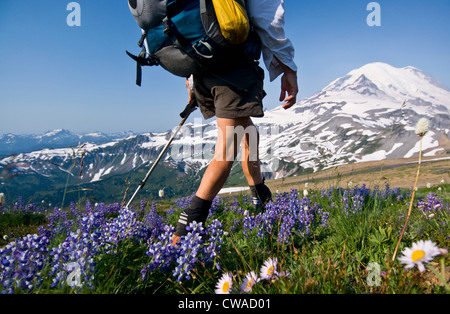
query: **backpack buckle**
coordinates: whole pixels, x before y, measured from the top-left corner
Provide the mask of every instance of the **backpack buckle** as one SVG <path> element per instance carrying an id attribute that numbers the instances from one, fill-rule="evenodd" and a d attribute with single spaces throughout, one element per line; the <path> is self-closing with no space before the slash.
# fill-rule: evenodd
<path id="1" fill-rule="evenodd" d="M 197 54 L 206 59 L 210 59 L 213 58 L 213 47 L 206 41 L 203 38 L 198 41 L 198 42 L 193 44 L 192 47 Z M 203 50 L 200 53 L 199 49 Z"/>
<path id="2" fill-rule="evenodd" d="M 163 30 L 164 34 L 165 34 L 170 37 L 172 33 L 173 26 L 173 22 L 166 16 L 163 20 L 163 26 L 164 24 Z"/>

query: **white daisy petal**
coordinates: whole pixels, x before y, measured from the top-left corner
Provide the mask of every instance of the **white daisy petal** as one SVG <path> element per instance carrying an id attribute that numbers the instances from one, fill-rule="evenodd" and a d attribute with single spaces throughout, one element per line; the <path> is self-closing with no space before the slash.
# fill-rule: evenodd
<path id="1" fill-rule="evenodd" d="M 216 286 L 215 293 L 218 294 L 229 294 L 233 284 L 232 283 L 232 276 L 230 273 L 226 273 L 222 275 L 222 276 L 219 280 Z"/>
<path id="2" fill-rule="evenodd" d="M 404 264 L 406 269 L 410 269 L 417 265 L 419 271 L 424 272 L 425 268 L 424 263 L 428 263 L 432 261 L 434 257 L 440 254 L 440 250 L 432 241 L 428 240 L 426 241 L 420 240 L 420 241 L 413 243 L 412 247 L 404 249 L 401 254 L 404 254 L 397 259 L 403 264 Z"/>
<path id="3" fill-rule="evenodd" d="M 254 285 L 258 282 L 259 282 L 260 279 L 259 279 L 254 271 L 249 272 L 251 273 L 246 274 L 243 284 L 240 287 L 242 292 L 246 293 L 251 291 L 253 286 Z"/>
<path id="4" fill-rule="evenodd" d="M 266 260 L 264 264 L 261 268 L 260 273 L 260 277 L 263 279 L 271 279 L 274 275 L 276 271 L 277 265 L 277 259 L 275 258 L 268 258 L 270 259 Z"/>

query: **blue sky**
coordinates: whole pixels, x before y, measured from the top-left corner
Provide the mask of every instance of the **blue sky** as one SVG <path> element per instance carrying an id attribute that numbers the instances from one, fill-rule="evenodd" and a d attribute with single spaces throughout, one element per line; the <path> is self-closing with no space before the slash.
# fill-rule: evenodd
<path id="1" fill-rule="evenodd" d="M 170 130 L 180 122 L 179 113 L 184 108 L 187 98 L 183 79 L 175 77 L 158 67 L 144 67 L 142 88 L 135 85 L 135 63 L 125 55 L 125 49 L 137 54 L 140 32 L 128 9 L 127 1 L 77 0 L 81 8 L 81 27 L 69 27 L 66 22 L 68 0 L 17 1 L 13 0 L 0 0 L 0 134 L 11 133 L 22 134 L 39 133 L 58 128 L 64 128 L 74 132 L 117 132 L 129 130 L 139 132 Z M 285 0 L 286 11 L 286 32 L 296 48 L 296 62 L 299 68 L 299 99 L 313 95 L 333 80 L 367 63 L 382 61 L 397 67 L 414 66 L 430 74 L 450 88 L 450 0 L 391 0 L 377 1 L 381 8 L 381 27 L 369 27 L 366 22 L 368 0 Z M 265 108 L 270 109 L 278 106 L 280 79 L 270 83 L 266 80 Z M 190 119 L 201 116 L 197 111 Z"/>

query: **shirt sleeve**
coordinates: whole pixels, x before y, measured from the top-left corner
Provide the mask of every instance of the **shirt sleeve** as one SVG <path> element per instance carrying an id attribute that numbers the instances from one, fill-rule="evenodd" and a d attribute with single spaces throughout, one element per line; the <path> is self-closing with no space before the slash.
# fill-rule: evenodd
<path id="1" fill-rule="evenodd" d="M 285 13 L 284 4 L 284 0 L 246 0 L 247 7 L 250 19 L 256 31 L 261 39 L 263 59 L 270 76 L 270 81 L 275 80 L 279 75 L 283 73 L 283 69 L 277 59 L 292 70 L 297 71 L 297 67 L 294 61 L 295 50 L 290 40 L 286 37 L 284 29 L 284 17 Z"/>

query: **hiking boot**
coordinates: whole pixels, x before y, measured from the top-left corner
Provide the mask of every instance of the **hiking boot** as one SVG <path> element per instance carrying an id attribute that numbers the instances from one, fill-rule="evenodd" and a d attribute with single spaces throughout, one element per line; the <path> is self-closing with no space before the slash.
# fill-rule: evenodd
<path id="1" fill-rule="evenodd" d="M 272 194 L 269 188 L 263 183 L 260 184 L 255 186 L 250 186 L 251 191 L 252 195 L 251 200 L 253 208 L 258 211 L 263 210 L 265 206 L 271 199 L 272 198 Z"/>
<path id="2" fill-rule="evenodd" d="M 181 212 L 176 228 L 175 236 L 185 236 L 188 232 L 187 228 L 191 223 L 195 221 L 204 225 L 206 221 L 209 214 L 209 210 L 212 204 L 212 201 L 204 200 L 196 196 L 194 196 L 191 200 L 190 206 Z"/>

